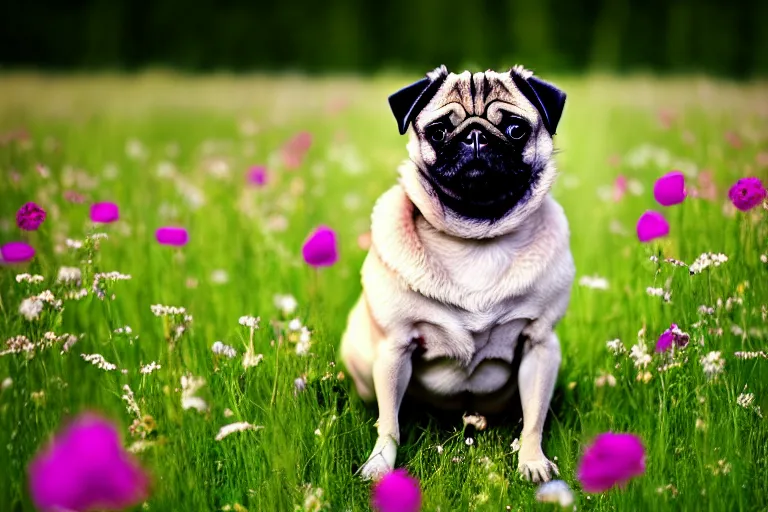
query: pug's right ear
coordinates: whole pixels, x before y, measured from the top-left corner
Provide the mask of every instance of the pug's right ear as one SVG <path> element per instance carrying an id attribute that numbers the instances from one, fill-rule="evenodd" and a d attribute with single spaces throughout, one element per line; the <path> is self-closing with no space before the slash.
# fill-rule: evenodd
<path id="1" fill-rule="evenodd" d="M 441 66 L 426 75 L 428 76 L 400 90 L 389 96 L 389 104 L 393 114 L 398 124 L 399 133 L 402 135 L 406 133 L 409 125 L 429 102 L 440 87 L 448 74 L 446 66 Z"/>

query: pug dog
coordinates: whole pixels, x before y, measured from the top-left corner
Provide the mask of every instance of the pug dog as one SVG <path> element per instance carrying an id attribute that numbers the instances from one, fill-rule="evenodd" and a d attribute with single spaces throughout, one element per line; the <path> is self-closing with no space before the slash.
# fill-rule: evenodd
<path id="1" fill-rule="evenodd" d="M 359 473 L 364 479 L 377 479 L 394 468 L 400 437 L 398 414 L 406 392 L 437 407 L 487 414 L 503 412 L 519 392 L 523 421 L 518 470 L 528 481 L 547 481 L 560 471 L 542 452 L 542 432 L 561 361 L 561 349 L 554 328 L 567 311 L 575 269 L 569 242 L 569 227 L 563 210 L 549 193 L 556 174 L 553 158 L 553 138 L 564 107 L 566 94 L 518 65 L 506 72 L 449 73 L 443 65 L 388 98 L 401 135 L 408 132 L 408 159 L 399 168 L 399 182 L 377 200 L 371 218 L 371 246 L 361 270 L 362 293 L 350 313 L 338 352 L 362 400 L 378 402 L 378 439 Z M 512 366 L 517 354 L 520 365 Z"/>

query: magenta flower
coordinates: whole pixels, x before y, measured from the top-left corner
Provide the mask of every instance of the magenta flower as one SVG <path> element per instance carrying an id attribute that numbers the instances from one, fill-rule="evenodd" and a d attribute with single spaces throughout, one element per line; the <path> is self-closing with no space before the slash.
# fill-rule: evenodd
<path id="1" fill-rule="evenodd" d="M 35 251 L 33 247 L 23 242 L 9 242 L 0 247 L 0 257 L 3 263 L 19 263 L 31 260 L 35 256 Z"/>
<path id="2" fill-rule="evenodd" d="M 649 210 L 642 214 L 637 223 L 636 230 L 638 238 L 641 242 L 647 242 L 657 238 L 666 236 L 669 232 L 669 225 L 668 223 L 661 213 Z"/>
<path id="3" fill-rule="evenodd" d="M 665 331 L 660 336 L 655 347 L 655 351 L 658 353 L 666 351 L 670 349 L 674 345 L 681 348 L 686 346 L 690 339 L 690 335 L 680 330 L 677 324 L 671 324 L 670 328 Z"/>
<path id="4" fill-rule="evenodd" d="M 261 166 L 254 166 L 249 169 L 247 176 L 247 181 L 251 184 L 261 187 L 265 185 L 268 180 L 267 171 L 265 167 Z"/>
<path id="5" fill-rule="evenodd" d="M 313 232 L 312 232 L 303 245 L 302 252 L 303 257 L 306 263 L 314 267 L 332 266 L 338 259 L 338 254 L 336 234 L 333 230 L 326 226 L 320 226 Z"/>
<path id="6" fill-rule="evenodd" d="M 586 449 L 577 469 L 577 477 L 584 490 L 591 493 L 597 493 L 606 491 L 616 485 L 622 486 L 632 478 L 645 473 L 645 454 L 643 445 L 639 437 L 632 434 L 619 434 L 608 432 L 597 436 L 591 446 Z"/>
<path id="7" fill-rule="evenodd" d="M 753 177 L 739 179 L 730 189 L 728 195 L 730 199 L 736 208 L 742 211 L 747 211 L 760 204 L 766 197 L 766 190 L 759 178 Z"/>
<path id="8" fill-rule="evenodd" d="M 655 200 L 663 206 L 671 206 L 683 202 L 687 194 L 685 188 L 685 179 L 683 173 L 679 171 L 672 171 L 662 176 L 655 182 L 653 191 Z"/>
<path id="9" fill-rule="evenodd" d="M 179 227 L 162 227 L 156 230 L 156 239 L 161 245 L 182 246 L 187 245 L 189 237 L 186 229 Z"/>
<path id="10" fill-rule="evenodd" d="M 107 202 L 103 202 L 99 203 L 95 203 L 91 205 L 90 216 L 92 222 L 101 223 L 111 223 L 117 221 L 119 218 L 119 208 L 115 203 Z"/>
<path id="11" fill-rule="evenodd" d="M 67 510 L 80 512 L 101 509 L 120 509 L 134 505 L 147 498 L 149 480 L 137 463 L 123 448 L 116 428 L 111 422 L 92 413 L 87 413 L 80 416 L 62 430 L 45 449 L 38 453 L 28 467 L 31 496 L 37 508 L 44 511 Z"/>
<path id="12" fill-rule="evenodd" d="M 383 476 L 372 488 L 371 501 L 372 507 L 375 512 L 418 512 L 421 507 L 421 494 L 418 482 L 415 478 L 411 477 L 404 469 L 398 469 L 390 472 Z"/>
<path id="13" fill-rule="evenodd" d="M 26 202 L 18 211 L 16 216 L 17 226 L 23 230 L 30 231 L 36 231 L 46 219 L 46 211 L 34 202 Z"/>

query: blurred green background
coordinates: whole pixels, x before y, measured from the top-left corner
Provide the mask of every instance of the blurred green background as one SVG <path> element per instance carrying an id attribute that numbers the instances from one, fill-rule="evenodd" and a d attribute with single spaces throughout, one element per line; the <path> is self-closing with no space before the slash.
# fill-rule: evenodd
<path id="1" fill-rule="evenodd" d="M 768 1 L 654 0 L 639 1 L 619 0 L 522 1 L 462 0 L 393 0 L 382 2 L 359 0 L 294 0 L 290 1 L 204 0 L 33 0 L 1 0 L 0 5 L 0 66 L 7 68 L 129 70 L 160 66 L 192 71 L 241 71 L 374 72 L 379 70 L 424 71 L 442 63 L 452 68 L 500 68 L 520 61 L 539 73 L 584 71 L 702 73 L 741 78 L 768 75 Z"/>

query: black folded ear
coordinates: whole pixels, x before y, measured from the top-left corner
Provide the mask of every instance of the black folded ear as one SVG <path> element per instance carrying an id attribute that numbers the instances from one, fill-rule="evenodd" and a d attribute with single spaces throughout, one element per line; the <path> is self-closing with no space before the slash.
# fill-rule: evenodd
<path id="1" fill-rule="evenodd" d="M 446 67 L 442 66 L 424 78 L 390 95 L 388 99 L 391 110 L 398 124 L 398 128 L 401 135 L 406 133 L 409 125 L 418 115 L 421 111 L 434 96 L 447 75 Z"/>
<path id="2" fill-rule="evenodd" d="M 565 93 L 553 85 L 549 83 L 532 76 L 526 79 L 518 73 L 512 72 L 513 79 L 518 88 L 523 94 L 537 109 L 542 117 L 544 124 L 550 135 L 554 135 L 558 124 L 563 112 L 566 97 Z"/>

